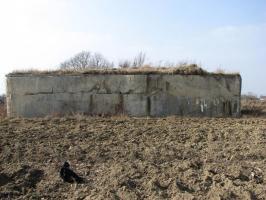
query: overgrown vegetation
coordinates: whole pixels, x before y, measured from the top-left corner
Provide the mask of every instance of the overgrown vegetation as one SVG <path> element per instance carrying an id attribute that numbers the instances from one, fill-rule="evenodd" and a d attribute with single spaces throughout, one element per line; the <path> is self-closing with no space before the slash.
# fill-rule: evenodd
<path id="1" fill-rule="evenodd" d="M 14 75 L 37 74 L 51 74 L 55 75 L 72 74 L 122 74 L 126 75 L 133 74 L 173 74 L 194 75 L 198 75 L 211 74 L 195 64 L 188 64 L 186 65 L 182 65 L 174 67 L 155 67 L 148 65 L 147 65 L 140 67 L 118 68 L 108 68 L 104 69 L 100 68 L 91 68 L 76 70 L 77 69 L 51 70 L 42 71 L 36 70 L 22 70 L 14 71 L 8 75 L 10 75 L 10 76 Z"/>
<path id="2" fill-rule="evenodd" d="M 171 74 L 194 75 L 204 75 L 211 74 L 224 75 L 222 74 L 231 75 L 239 75 L 239 73 L 227 73 L 220 71 L 212 73 L 205 70 L 201 68 L 198 64 L 186 62 L 172 63 L 174 62 L 160 62 L 156 64 L 152 63 L 153 62 L 147 63 L 146 60 L 146 54 L 142 52 L 138 54 L 132 59 L 121 60 L 115 68 L 114 62 L 108 61 L 105 57 L 98 53 L 92 53 L 88 51 L 82 51 L 71 58 L 63 62 L 59 65 L 59 69 L 55 70 L 48 70 L 44 71 L 34 70 L 22 70 L 14 71 L 8 75 L 41 74 L 54 74 L 58 75 L 65 74 Z"/>
<path id="3" fill-rule="evenodd" d="M 6 112 L 7 114 L 6 109 L 6 96 L 4 95 L 0 95 L 0 118 L 2 118 L 6 117 Z"/>
<path id="4" fill-rule="evenodd" d="M 246 95 L 242 95 L 241 98 L 241 113 L 244 115 L 249 116 L 247 115 L 254 116 L 266 116 L 266 102 L 265 100 L 261 100 L 254 95 L 253 94 L 250 94 Z"/>

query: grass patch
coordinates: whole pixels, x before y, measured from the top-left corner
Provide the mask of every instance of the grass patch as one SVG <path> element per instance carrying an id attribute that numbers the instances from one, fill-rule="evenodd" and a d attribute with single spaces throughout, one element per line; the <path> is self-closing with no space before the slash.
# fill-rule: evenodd
<path id="1" fill-rule="evenodd" d="M 183 65 L 172 67 L 156 67 L 148 65 L 145 65 L 141 67 L 119 68 L 113 68 L 103 69 L 91 68 L 80 70 L 67 69 L 63 70 L 62 69 L 58 70 L 24 70 L 16 70 L 6 76 L 27 75 L 66 75 L 87 74 L 108 74 L 129 75 L 135 75 L 140 74 L 138 75 L 153 74 L 170 74 L 191 75 L 203 75 L 214 74 L 221 75 L 221 73 L 214 73 L 208 72 L 197 65 L 195 64 L 189 64 L 187 65 Z M 238 73 L 233 73 L 231 74 L 225 74 L 228 75 L 238 75 Z"/>

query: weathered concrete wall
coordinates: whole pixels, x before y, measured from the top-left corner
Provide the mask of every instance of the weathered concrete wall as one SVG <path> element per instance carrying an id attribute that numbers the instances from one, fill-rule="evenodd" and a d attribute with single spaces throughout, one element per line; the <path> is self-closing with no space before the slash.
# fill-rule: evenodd
<path id="1" fill-rule="evenodd" d="M 228 116 L 239 117 L 240 111 L 241 77 L 238 75 L 169 75 L 165 74 L 133 75 L 117 75 L 105 74 L 93 75 L 82 75 L 7 75 L 7 94 L 8 116 L 35 117 L 42 117 L 47 115 L 68 114 L 79 113 L 97 115 L 101 114 L 110 115 L 123 114 L 131 116 L 150 116 L 154 117 L 174 115 L 187 116 L 200 116 L 221 117 Z"/>

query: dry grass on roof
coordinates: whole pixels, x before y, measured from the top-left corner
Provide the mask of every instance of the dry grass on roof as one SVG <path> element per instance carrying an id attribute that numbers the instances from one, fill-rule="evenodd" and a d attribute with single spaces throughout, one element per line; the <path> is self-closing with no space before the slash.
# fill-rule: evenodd
<path id="1" fill-rule="evenodd" d="M 91 68 L 75 70 L 70 69 L 66 70 L 42 70 L 44 71 L 36 70 L 21 70 L 13 71 L 13 72 L 9 74 L 9 76 L 16 75 L 68 75 L 89 74 L 114 74 L 129 75 L 140 74 L 138 75 L 145 74 L 171 74 L 192 75 L 200 75 L 213 74 L 209 72 L 208 72 L 197 65 L 195 64 L 191 64 L 189 65 L 184 65 L 176 67 L 154 67 L 147 65 L 141 67 L 119 68 L 111 68 L 103 69 Z"/>

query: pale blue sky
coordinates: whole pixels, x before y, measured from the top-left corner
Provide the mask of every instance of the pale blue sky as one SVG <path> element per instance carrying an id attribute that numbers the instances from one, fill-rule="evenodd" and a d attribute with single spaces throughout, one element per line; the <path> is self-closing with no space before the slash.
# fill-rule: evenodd
<path id="1" fill-rule="evenodd" d="M 26 69 L 30 68 L 51 69 L 56 68 L 58 64 L 81 50 L 88 50 L 101 53 L 111 60 L 117 61 L 121 59 L 130 58 L 142 51 L 147 53 L 148 62 L 171 61 L 176 62 L 183 61 L 196 62 L 209 71 L 215 71 L 218 67 L 230 72 L 240 72 L 243 80 L 243 92 L 253 92 L 259 95 L 266 94 L 266 0 L 260 0 L 122 0 L 10 0 L 0 0 L 0 76 L 1 80 L 0 93 L 5 93 L 4 74 L 16 69 Z"/>

